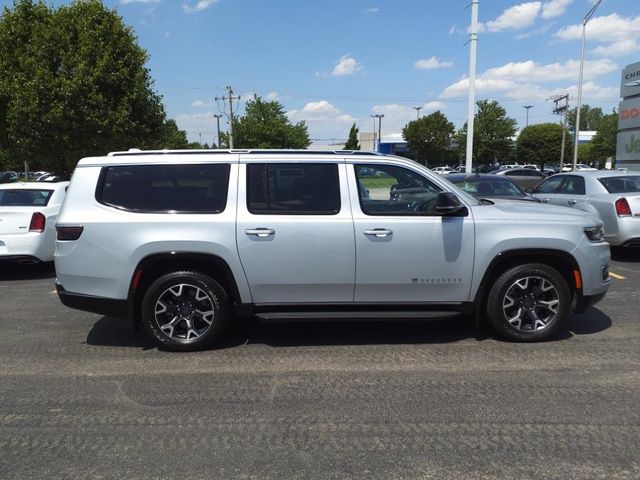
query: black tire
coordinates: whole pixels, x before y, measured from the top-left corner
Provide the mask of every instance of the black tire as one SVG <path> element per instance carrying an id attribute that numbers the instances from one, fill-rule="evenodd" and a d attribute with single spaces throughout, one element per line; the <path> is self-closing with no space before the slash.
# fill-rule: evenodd
<path id="1" fill-rule="evenodd" d="M 542 340 L 552 334 L 567 318 L 570 312 L 571 294 L 565 278 L 555 269 L 545 264 L 525 264 L 505 270 L 495 281 L 488 295 L 486 307 L 489 324 L 496 333 L 508 340 L 522 342 L 532 342 Z"/>
<path id="2" fill-rule="evenodd" d="M 146 330 L 155 343 L 160 347 L 175 351 L 194 351 L 209 347 L 220 338 L 230 319 L 230 307 L 227 293 L 214 279 L 202 273 L 187 271 L 179 271 L 166 274 L 155 280 L 146 291 L 142 303 L 142 322 Z"/>

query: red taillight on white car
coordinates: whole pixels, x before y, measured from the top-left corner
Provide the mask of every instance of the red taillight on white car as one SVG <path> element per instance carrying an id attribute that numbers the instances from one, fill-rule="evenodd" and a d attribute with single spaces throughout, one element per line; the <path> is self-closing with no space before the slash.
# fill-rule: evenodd
<path id="1" fill-rule="evenodd" d="M 45 215 L 39 212 L 35 212 L 32 216 L 29 227 L 29 232 L 33 232 L 40 233 L 44 232 L 46 224 L 46 219 Z"/>
<path id="2" fill-rule="evenodd" d="M 632 214 L 629 204 L 626 198 L 621 198 L 617 200 L 616 199 L 615 206 L 616 212 L 619 217 L 631 216 Z"/>
<path id="3" fill-rule="evenodd" d="M 62 241 L 71 241 L 78 240 L 81 235 L 83 231 L 83 226 L 64 226 L 56 225 L 57 235 L 57 240 Z"/>

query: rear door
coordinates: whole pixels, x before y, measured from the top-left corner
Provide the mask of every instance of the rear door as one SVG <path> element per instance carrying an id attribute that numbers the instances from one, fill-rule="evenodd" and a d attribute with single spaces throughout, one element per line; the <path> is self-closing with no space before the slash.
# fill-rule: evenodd
<path id="1" fill-rule="evenodd" d="M 257 304 L 285 304 L 353 302 L 355 266 L 355 250 L 353 224 L 347 187 L 345 165 L 340 161 L 331 162 L 305 161 L 284 161 L 245 160 L 240 166 L 237 223 L 237 245 L 240 257 L 250 288 L 253 302 Z"/>

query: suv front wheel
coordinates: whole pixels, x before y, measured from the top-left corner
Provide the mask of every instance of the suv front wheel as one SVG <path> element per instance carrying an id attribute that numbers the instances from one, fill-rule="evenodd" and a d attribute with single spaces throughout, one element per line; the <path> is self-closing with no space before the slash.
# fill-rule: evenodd
<path id="1" fill-rule="evenodd" d="M 510 340 L 525 342 L 537 341 L 550 336 L 569 315 L 571 297 L 569 288 L 564 278 L 556 269 L 544 264 L 525 264 L 508 269 L 497 278 L 489 293 L 487 301 L 487 314 L 490 325 L 500 335 Z"/>
<path id="2" fill-rule="evenodd" d="M 227 293 L 213 278 L 198 272 L 181 271 L 166 274 L 155 280 L 146 291 L 142 304 L 142 321 L 147 331 L 158 346 L 177 351 L 190 351 L 197 350 L 210 346 L 220 337 L 229 320 L 229 305 Z"/>

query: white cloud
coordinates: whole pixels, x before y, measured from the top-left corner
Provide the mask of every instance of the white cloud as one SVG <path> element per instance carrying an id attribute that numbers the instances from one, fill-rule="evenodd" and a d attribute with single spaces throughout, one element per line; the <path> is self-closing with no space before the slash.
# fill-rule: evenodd
<path id="1" fill-rule="evenodd" d="M 575 60 L 570 60 L 564 63 L 540 64 L 530 60 L 523 62 L 513 62 L 489 69 L 478 76 L 476 80 L 476 90 L 480 93 L 486 93 L 501 92 L 504 96 L 517 100 L 545 100 L 551 95 L 564 93 L 574 87 L 570 86 L 554 88 L 542 88 L 542 84 L 553 82 L 574 81 L 578 78 L 579 62 Z M 587 60 L 584 64 L 585 90 L 585 97 L 595 100 L 617 98 L 614 88 L 597 86 L 592 80 L 618 70 L 618 66 L 609 59 Z M 468 77 L 464 77 L 445 88 L 440 96 L 444 98 L 463 97 L 467 95 L 469 82 Z M 591 96 L 587 97 L 587 89 Z"/>
<path id="2" fill-rule="evenodd" d="M 214 135 L 216 135 L 216 120 L 213 115 L 216 112 L 208 111 L 207 112 L 191 114 L 181 114 L 175 117 L 175 120 L 180 130 L 185 130 L 190 141 L 199 141 L 201 132 L 202 136 L 202 142 L 210 144 L 214 139 Z M 220 128 L 224 131 L 226 123 L 226 120 L 222 117 Z"/>
<path id="3" fill-rule="evenodd" d="M 542 18 L 547 19 L 557 17 L 563 14 L 568 6 L 574 1 L 572 0 L 551 0 L 543 4 L 541 14 Z"/>
<path id="4" fill-rule="evenodd" d="M 330 103 L 324 100 L 319 100 L 321 101 L 307 103 L 301 110 L 289 110 L 286 114 L 291 121 L 296 122 L 304 120 L 308 123 L 314 123 L 322 122 L 327 123 L 331 122 L 344 123 L 342 124 L 352 123 L 358 119 L 345 113 Z"/>
<path id="5" fill-rule="evenodd" d="M 589 40 L 597 40 L 605 42 L 619 42 L 630 38 L 634 38 L 640 36 L 640 16 L 627 18 L 619 16 L 616 12 L 607 16 L 594 17 L 588 23 L 586 29 Z M 553 36 L 561 40 L 576 40 L 581 39 L 582 33 L 582 24 L 575 24 L 563 28 L 557 31 Z"/>
<path id="6" fill-rule="evenodd" d="M 372 8 L 367 8 L 366 12 L 367 11 L 369 13 L 375 13 L 379 12 L 379 8 L 375 7 L 370 7 Z"/>
<path id="7" fill-rule="evenodd" d="M 120 4 L 127 5 L 125 4 L 136 3 L 158 3 L 162 0 L 120 0 Z"/>
<path id="8" fill-rule="evenodd" d="M 183 4 L 182 6 L 185 13 L 192 13 L 204 10 L 216 3 L 219 0 L 199 0 L 192 6 L 188 4 Z"/>
<path id="9" fill-rule="evenodd" d="M 265 99 L 270 101 L 277 100 L 281 97 L 280 96 L 278 93 L 279 92 L 272 91 L 270 92 L 269 92 L 265 95 Z"/>
<path id="10" fill-rule="evenodd" d="M 449 61 L 441 61 L 435 56 L 429 57 L 431 58 L 417 60 L 414 64 L 415 69 L 423 69 L 428 70 L 433 69 L 448 68 L 453 66 L 453 62 Z"/>
<path id="11" fill-rule="evenodd" d="M 612 43 L 606 46 L 600 46 L 592 50 L 593 53 L 599 56 L 607 57 L 612 56 L 623 56 L 640 51 L 640 45 L 636 39 L 627 39 L 621 41 Z"/>
<path id="12" fill-rule="evenodd" d="M 209 102 L 198 99 L 193 102 L 192 101 L 192 106 L 198 108 L 208 108 L 216 105 L 215 102 Z"/>
<path id="13" fill-rule="evenodd" d="M 533 25 L 542 8 L 542 3 L 539 1 L 523 3 L 510 7 L 503 11 L 501 15 L 494 20 L 489 21 L 485 24 L 481 24 L 480 30 L 487 30 L 490 32 L 496 32 L 506 30 L 518 30 Z"/>
<path id="14" fill-rule="evenodd" d="M 362 70 L 363 66 L 354 58 L 349 54 L 342 56 L 338 61 L 331 72 L 330 75 L 335 77 L 340 76 L 346 76 L 351 75 L 361 70 Z"/>

